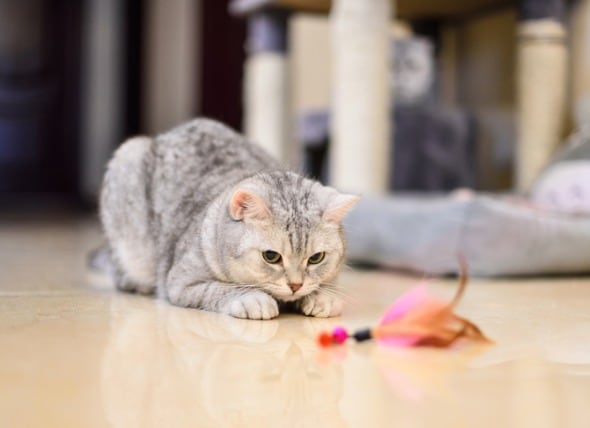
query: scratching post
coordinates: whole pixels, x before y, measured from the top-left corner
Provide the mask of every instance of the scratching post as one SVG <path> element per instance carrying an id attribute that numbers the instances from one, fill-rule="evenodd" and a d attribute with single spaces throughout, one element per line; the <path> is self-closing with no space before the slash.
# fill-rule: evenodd
<path id="1" fill-rule="evenodd" d="M 249 139 L 259 144 L 277 159 L 285 162 L 287 153 L 286 146 L 291 140 L 289 131 L 290 105 L 288 86 L 287 42 L 287 30 L 288 18 L 285 12 L 271 9 L 259 11 L 248 18 L 248 39 L 247 44 L 248 58 L 245 65 L 245 83 L 244 87 L 245 111 L 245 132 Z"/>
<path id="2" fill-rule="evenodd" d="M 566 30 L 561 22 L 563 11 L 563 0 L 519 0 L 518 50 L 518 111 L 519 115 L 516 166 L 516 184 L 519 191 L 528 191 L 533 181 L 548 162 L 561 137 L 564 115 L 566 89 L 567 49 L 565 44 Z"/>
<path id="3" fill-rule="evenodd" d="M 330 184 L 344 191 L 362 194 L 383 194 L 387 189 L 389 163 L 391 87 L 389 80 L 390 76 L 390 23 L 391 11 L 390 0 L 335 0 L 333 4 L 331 14 L 332 57 L 333 63 L 332 113 L 330 159 Z"/>

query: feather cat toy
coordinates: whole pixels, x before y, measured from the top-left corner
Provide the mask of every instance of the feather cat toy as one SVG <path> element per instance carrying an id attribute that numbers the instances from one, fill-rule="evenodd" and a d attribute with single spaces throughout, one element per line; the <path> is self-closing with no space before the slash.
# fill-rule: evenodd
<path id="1" fill-rule="evenodd" d="M 375 327 L 359 330 L 351 334 L 341 327 L 337 327 L 331 332 L 322 332 L 318 337 L 318 344 L 323 347 L 344 343 L 347 339 L 351 338 L 358 342 L 372 339 L 389 346 L 407 347 L 420 346 L 447 347 L 462 338 L 477 342 L 490 342 L 474 323 L 455 314 L 453 310 L 462 296 L 467 283 L 467 270 L 465 261 L 460 260 L 461 268 L 461 275 L 458 289 L 453 299 L 449 302 L 442 301 L 429 294 L 424 285 L 416 286 L 404 294 L 387 309 L 379 324 Z"/>

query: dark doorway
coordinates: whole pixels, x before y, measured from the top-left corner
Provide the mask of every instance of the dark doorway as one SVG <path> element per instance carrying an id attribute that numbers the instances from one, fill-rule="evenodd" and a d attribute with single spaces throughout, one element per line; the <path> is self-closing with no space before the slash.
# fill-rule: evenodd
<path id="1" fill-rule="evenodd" d="M 202 94 L 201 107 L 201 115 L 219 120 L 237 129 L 242 129 L 242 83 L 243 67 L 245 56 L 244 50 L 245 36 L 245 22 L 228 14 L 228 0 L 202 1 L 202 57 L 200 62 L 202 66 L 202 77 L 201 90 Z"/>
<path id="2" fill-rule="evenodd" d="M 77 173 L 77 146 L 79 101 L 80 31 L 80 2 L 67 1 L 19 0 L 5 0 L 0 3 L 0 107 L 0 192 L 71 192 L 75 190 Z"/>

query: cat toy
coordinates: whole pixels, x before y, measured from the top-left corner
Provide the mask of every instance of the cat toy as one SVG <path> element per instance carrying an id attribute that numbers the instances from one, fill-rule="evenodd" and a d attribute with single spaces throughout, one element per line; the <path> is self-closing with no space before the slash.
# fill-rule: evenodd
<path id="1" fill-rule="evenodd" d="M 411 289 L 394 302 L 386 311 L 380 322 L 376 327 L 363 329 L 350 333 L 344 327 L 337 327 L 331 332 L 321 332 L 317 339 L 319 346 L 324 347 L 345 343 L 348 339 L 353 339 L 357 342 L 375 339 L 380 343 L 390 346 L 407 347 L 421 346 L 444 347 L 449 346 L 461 338 L 477 342 L 492 342 L 483 335 L 477 326 L 470 321 L 455 314 L 453 310 L 459 301 L 465 289 L 468 279 L 466 263 L 460 258 L 461 271 L 458 289 L 450 303 L 443 301 L 432 296 L 427 290 L 425 285 L 420 285 Z"/>

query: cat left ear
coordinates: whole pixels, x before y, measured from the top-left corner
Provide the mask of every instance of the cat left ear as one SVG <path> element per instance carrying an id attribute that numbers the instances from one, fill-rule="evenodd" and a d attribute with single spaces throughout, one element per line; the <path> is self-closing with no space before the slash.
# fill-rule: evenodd
<path id="1" fill-rule="evenodd" d="M 241 189 L 234 193 L 230 201 L 230 214 L 233 219 L 241 221 L 241 220 L 248 219 L 262 220 L 266 219 L 270 216 L 270 212 L 268 208 L 261 198 L 249 191 Z"/>
<path id="2" fill-rule="evenodd" d="M 348 212 L 360 199 L 360 197 L 356 195 L 344 194 L 338 194 L 331 198 L 325 211 L 322 218 L 327 222 L 340 223 Z"/>

